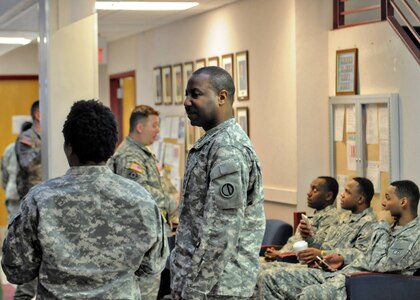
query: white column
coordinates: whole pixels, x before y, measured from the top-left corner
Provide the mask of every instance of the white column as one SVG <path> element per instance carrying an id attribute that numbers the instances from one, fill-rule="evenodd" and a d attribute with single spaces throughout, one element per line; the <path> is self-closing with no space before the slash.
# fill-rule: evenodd
<path id="1" fill-rule="evenodd" d="M 62 128 L 66 117 L 72 104 L 76 101 L 82 99 L 97 99 L 99 94 L 98 81 L 97 32 L 97 15 L 94 8 L 95 0 L 39 0 L 39 18 L 40 22 L 39 26 L 40 38 L 39 48 L 40 68 L 39 78 L 40 84 L 40 98 L 42 141 L 42 153 L 43 175 L 44 179 L 60 176 L 69 168 L 63 150 L 63 143 Z"/>

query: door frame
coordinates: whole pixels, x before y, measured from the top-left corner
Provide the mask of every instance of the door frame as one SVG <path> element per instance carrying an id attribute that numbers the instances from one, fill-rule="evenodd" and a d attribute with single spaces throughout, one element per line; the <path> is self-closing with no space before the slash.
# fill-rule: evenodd
<path id="1" fill-rule="evenodd" d="M 122 123 L 122 102 L 117 97 L 117 92 L 120 87 L 120 79 L 128 77 L 133 77 L 135 81 L 135 70 L 131 70 L 133 71 L 129 71 L 121 73 L 113 74 L 109 76 L 110 84 L 110 107 L 112 112 L 114 113 L 118 128 L 118 145 L 123 140 Z"/>

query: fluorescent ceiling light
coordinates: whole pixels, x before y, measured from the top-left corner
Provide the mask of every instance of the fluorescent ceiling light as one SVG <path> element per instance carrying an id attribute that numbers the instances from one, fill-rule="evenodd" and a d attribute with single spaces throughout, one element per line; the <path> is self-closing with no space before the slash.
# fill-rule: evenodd
<path id="1" fill-rule="evenodd" d="M 17 37 L 0 37 L 0 44 L 12 44 L 25 45 L 30 43 L 31 41 L 30 39 Z"/>
<path id="2" fill-rule="evenodd" d="M 139 1 L 135 2 L 113 1 L 115 2 L 101 1 L 96 1 L 95 6 L 96 10 L 144 10 L 148 11 L 159 10 L 186 10 L 193 7 L 198 5 L 198 2 L 141 2 Z"/>

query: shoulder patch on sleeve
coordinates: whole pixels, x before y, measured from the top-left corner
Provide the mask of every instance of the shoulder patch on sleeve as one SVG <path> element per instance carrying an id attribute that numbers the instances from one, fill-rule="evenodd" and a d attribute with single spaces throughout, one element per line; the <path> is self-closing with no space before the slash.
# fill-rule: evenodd
<path id="1" fill-rule="evenodd" d="M 32 143 L 28 138 L 24 137 L 25 138 L 22 138 L 20 142 L 25 145 L 32 147 Z"/>
<path id="2" fill-rule="evenodd" d="M 144 166 L 141 165 L 135 162 L 131 162 L 130 167 L 129 165 L 129 169 L 135 171 L 140 174 L 144 172 Z"/>

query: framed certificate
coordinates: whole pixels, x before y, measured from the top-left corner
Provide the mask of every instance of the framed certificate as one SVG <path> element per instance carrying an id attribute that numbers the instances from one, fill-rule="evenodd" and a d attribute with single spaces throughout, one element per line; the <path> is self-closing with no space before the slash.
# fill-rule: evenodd
<path id="1" fill-rule="evenodd" d="M 354 49 L 338 50 L 336 53 L 336 95 L 355 95 L 357 92 L 357 48 L 352 48 Z"/>
<path id="2" fill-rule="evenodd" d="M 248 55 L 248 51 L 242 51 L 244 52 L 240 52 L 236 53 L 236 66 L 237 82 L 236 86 L 237 90 L 237 96 L 238 100 L 248 100 L 249 98 L 249 78 Z"/>
<path id="3" fill-rule="evenodd" d="M 154 80 L 155 90 L 155 105 L 159 105 L 162 104 L 162 80 L 161 67 L 155 67 L 153 71 Z"/>

